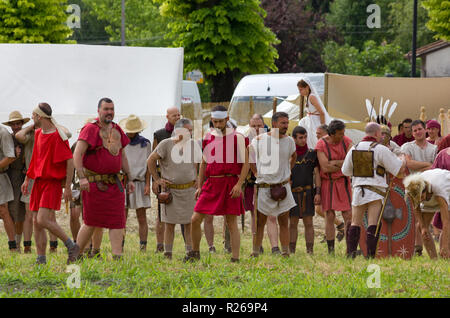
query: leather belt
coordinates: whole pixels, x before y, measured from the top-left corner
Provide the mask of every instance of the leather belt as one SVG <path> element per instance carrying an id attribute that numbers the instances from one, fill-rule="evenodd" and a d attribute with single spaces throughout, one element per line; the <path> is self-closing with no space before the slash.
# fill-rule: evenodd
<path id="1" fill-rule="evenodd" d="M 123 175 L 119 173 L 117 174 L 99 174 L 93 171 L 87 170 L 89 169 L 84 168 L 84 172 L 86 177 L 89 182 L 102 182 L 108 184 L 115 184 L 117 183 L 117 179 L 120 181 L 124 180 L 123 179 Z"/>
<path id="2" fill-rule="evenodd" d="M 225 175 L 210 176 L 209 177 L 209 178 L 213 178 L 228 177 L 233 176 L 238 177 L 238 175 L 232 174 L 223 174 Z"/>
<path id="3" fill-rule="evenodd" d="M 167 187 L 173 189 L 187 189 L 193 186 L 193 184 L 194 186 L 196 181 L 195 180 L 188 183 L 184 184 L 168 184 Z"/>
<path id="4" fill-rule="evenodd" d="M 384 197 L 386 196 L 386 192 L 384 192 L 373 186 L 367 185 L 360 185 L 362 186 L 358 186 L 362 189 L 362 196 L 364 197 L 365 194 L 364 189 L 366 189 L 376 193 Z"/>
<path id="5" fill-rule="evenodd" d="M 290 190 L 293 192 L 303 192 L 309 190 L 313 189 L 312 188 L 312 186 L 310 185 L 308 185 L 303 187 L 299 186 L 292 189 Z"/>
<path id="6" fill-rule="evenodd" d="M 260 183 L 255 185 L 259 188 L 270 188 L 271 186 L 280 185 L 284 185 L 288 183 L 289 181 L 289 179 L 286 180 L 281 183 L 275 184 Z"/>

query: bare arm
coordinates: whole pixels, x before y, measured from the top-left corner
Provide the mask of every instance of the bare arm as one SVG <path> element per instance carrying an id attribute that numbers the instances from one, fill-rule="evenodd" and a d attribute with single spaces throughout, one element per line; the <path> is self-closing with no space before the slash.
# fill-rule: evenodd
<path id="1" fill-rule="evenodd" d="M 153 179 L 153 180 L 157 182 L 159 179 L 160 178 L 158 174 L 156 165 L 158 160 L 161 159 L 161 158 L 155 150 L 149 157 L 147 161 L 147 166 L 148 170 L 151 175 Z"/>
<path id="2" fill-rule="evenodd" d="M 34 129 L 34 125 L 30 125 L 22 129 L 18 132 L 15 135 L 16 140 L 21 143 L 26 143 L 27 139 L 27 135 L 28 133 L 33 131 Z"/>
<path id="3" fill-rule="evenodd" d="M 236 198 L 240 196 L 242 193 L 242 186 L 245 180 L 249 170 L 249 160 L 248 149 L 245 149 L 245 161 L 241 169 L 241 170 L 238 182 L 235 185 L 230 193 L 232 198 Z"/>
<path id="4" fill-rule="evenodd" d="M 72 201 L 71 184 L 73 179 L 74 171 L 74 161 L 72 157 L 71 159 L 67 160 L 66 169 L 66 177 L 64 191 L 63 196 L 66 203 Z"/>
<path id="5" fill-rule="evenodd" d="M 436 200 L 439 204 L 440 208 L 440 212 L 443 226 L 441 236 L 442 236 L 441 241 L 442 243 L 440 247 L 440 253 L 441 257 L 446 258 L 450 258 L 450 220 L 449 209 L 447 203 L 445 199 L 439 196 L 436 196 Z"/>
<path id="6" fill-rule="evenodd" d="M 326 173 L 331 173 L 335 172 L 340 171 L 341 168 L 331 163 L 334 161 L 329 161 L 325 154 L 326 153 L 320 152 L 322 151 L 317 151 L 318 161 L 319 159 L 320 168 Z"/>
<path id="7" fill-rule="evenodd" d="M 8 166 L 17 159 L 14 157 L 6 157 L 1 160 L 0 161 L 0 169 L 2 169 Z"/>
<path id="8" fill-rule="evenodd" d="M 195 199 L 199 199 L 198 198 L 200 195 L 202 187 L 204 182 L 206 167 L 206 162 L 203 157 L 200 165 L 199 172 L 198 176 L 197 189 L 195 193 Z"/>
<path id="9" fill-rule="evenodd" d="M 88 144 L 86 141 L 82 140 L 78 140 L 75 149 L 73 156 L 73 162 L 79 178 L 80 188 L 81 191 L 88 191 L 89 193 L 89 183 L 87 179 L 84 174 L 83 165 L 82 159 L 85 153 L 88 148 Z"/>
<path id="10" fill-rule="evenodd" d="M 424 171 L 430 169 L 432 165 L 432 163 L 418 161 L 412 160 L 410 156 L 409 155 L 405 155 L 406 159 L 406 165 L 409 169 L 417 171 Z"/>

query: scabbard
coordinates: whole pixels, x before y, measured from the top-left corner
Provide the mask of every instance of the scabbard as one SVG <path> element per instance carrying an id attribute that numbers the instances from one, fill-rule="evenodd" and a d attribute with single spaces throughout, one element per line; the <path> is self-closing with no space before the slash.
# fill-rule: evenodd
<path id="1" fill-rule="evenodd" d="M 117 174 L 114 177 L 117 185 L 118 185 L 120 192 L 122 192 L 123 194 L 124 190 L 123 186 Z"/>

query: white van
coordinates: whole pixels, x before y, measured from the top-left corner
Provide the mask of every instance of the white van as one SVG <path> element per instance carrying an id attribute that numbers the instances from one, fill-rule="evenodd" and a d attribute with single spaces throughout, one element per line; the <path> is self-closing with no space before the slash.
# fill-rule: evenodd
<path id="1" fill-rule="evenodd" d="M 188 118 L 192 120 L 202 119 L 202 108 L 201 99 L 198 87 L 196 81 L 186 80 L 182 81 L 181 106 L 181 112 L 183 116 Z"/>
<path id="2" fill-rule="evenodd" d="M 276 97 L 286 98 L 292 95 L 298 95 L 297 82 L 301 79 L 307 77 L 315 87 L 321 97 L 323 97 L 324 91 L 324 73 L 281 73 L 277 74 L 265 74 L 249 75 L 242 78 L 238 84 L 234 92 L 230 103 L 229 112 L 230 117 L 236 120 L 239 125 L 248 125 L 249 117 L 254 114 L 249 114 L 249 101 L 251 96 L 253 101 L 254 113 L 263 114 L 270 112 L 273 108 L 273 98 Z M 282 102 L 282 100 L 278 100 L 278 104 Z"/>

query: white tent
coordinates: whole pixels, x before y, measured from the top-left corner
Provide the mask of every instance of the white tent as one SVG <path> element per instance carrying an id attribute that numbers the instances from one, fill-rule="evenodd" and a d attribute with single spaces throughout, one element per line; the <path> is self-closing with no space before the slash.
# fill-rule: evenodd
<path id="1" fill-rule="evenodd" d="M 25 116 L 29 116 L 39 102 L 47 102 L 52 106 L 54 118 L 62 125 L 67 127 L 73 134 L 70 143 L 75 142 L 78 136 L 77 130 L 83 126 L 87 118 L 96 117 L 98 100 L 103 97 L 110 97 L 115 103 L 115 123 L 131 114 L 136 114 L 148 123 L 148 128 L 143 132 L 144 136 L 152 140 L 154 131 L 163 127 L 166 121 L 165 114 L 168 107 L 175 106 L 180 107 L 183 64 L 183 48 L 154 48 L 52 44 L 0 44 L 0 122 L 7 121 L 9 113 L 14 110 L 18 110 Z"/>

